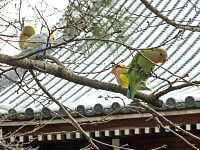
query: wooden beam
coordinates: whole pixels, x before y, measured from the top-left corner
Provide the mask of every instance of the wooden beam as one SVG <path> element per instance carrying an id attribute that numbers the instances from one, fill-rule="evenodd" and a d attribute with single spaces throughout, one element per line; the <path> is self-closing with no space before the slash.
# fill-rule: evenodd
<path id="1" fill-rule="evenodd" d="M 72 134 L 70 133 L 66 133 L 66 139 L 72 139 Z"/>
<path id="2" fill-rule="evenodd" d="M 154 129 L 155 133 L 160 133 L 160 127 L 155 127 Z"/>
<path id="3" fill-rule="evenodd" d="M 112 139 L 112 145 L 117 147 L 112 148 L 114 149 L 112 150 L 120 150 L 119 145 L 120 147 L 120 139 Z"/>
<path id="4" fill-rule="evenodd" d="M 134 130 L 134 134 L 135 134 L 137 135 L 141 133 L 139 128 L 135 128 Z"/>
<path id="5" fill-rule="evenodd" d="M 24 137 L 25 136 L 21 135 L 19 137 L 19 142 L 25 143 L 24 142 Z"/>
<path id="6" fill-rule="evenodd" d="M 145 135 L 146 134 L 150 134 L 151 132 L 149 127 L 145 127 L 144 130 Z"/>
<path id="7" fill-rule="evenodd" d="M 110 131 L 109 130 L 105 130 L 104 132 L 106 137 L 109 137 L 110 135 Z"/>
<path id="8" fill-rule="evenodd" d="M 199 130 L 200 130 L 200 123 L 197 123 L 196 125 L 196 129 Z"/>
<path id="9" fill-rule="evenodd" d="M 124 135 L 128 135 L 127 136 L 131 134 L 130 131 L 130 129 L 124 129 Z"/>
<path id="10" fill-rule="evenodd" d="M 38 135 L 38 141 L 44 141 L 44 139 L 43 135 Z"/>
<path id="11" fill-rule="evenodd" d="M 100 131 L 95 131 L 94 133 L 95 137 L 100 137 L 101 135 L 100 136 Z"/>
<path id="12" fill-rule="evenodd" d="M 1 127 L 0 129 L 0 141 L 4 140 L 3 139 L 3 131 Z"/>
<path id="13" fill-rule="evenodd" d="M 190 124 L 186 124 L 186 130 L 189 131 L 191 130 L 191 125 Z"/>

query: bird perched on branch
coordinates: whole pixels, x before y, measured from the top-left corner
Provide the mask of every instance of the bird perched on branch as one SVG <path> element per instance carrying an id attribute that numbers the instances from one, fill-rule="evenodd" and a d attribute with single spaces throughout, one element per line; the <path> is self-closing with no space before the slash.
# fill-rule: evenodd
<path id="1" fill-rule="evenodd" d="M 150 77 L 151 73 L 154 69 L 156 64 L 160 63 L 164 64 L 166 61 L 168 57 L 166 50 L 162 48 L 158 47 L 150 50 L 144 50 L 136 53 L 131 62 L 130 67 L 128 71 L 128 78 L 129 84 L 128 86 L 127 97 L 131 99 L 133 98 L 135 94 L 137 89 L 141 82 L 145 81 Z"/>
<path id="2" fill-rule="evenodd" d="M 41 34 L 35 34 L 33 35 L 25 41 L 24 45 L 22 49 L 22 50 L 23 51 L 15 56 L 20 57 L 27 56 L 29 54 L 33 53 L 51 46 L 51 44 L 53 44 L 56 40 L 56 36 L 54 34 L 50 35 L 50 38 L 47 34 L 43 33 Z M 40 56 L 48 54 L 47 53 L 47 51 L 43 51 L 39 52 L 30 56 L 29 58 L 34 59 L 40 59 Z M 45 61 L 44 59 L 43 61 Z"/>
<path id="3" fill-rule="evenodd" d="M 35 34 L 35 30 L 34 27 L 30 26 L 27 26 L 23 27 L 21 34 L 20 32 L 19 41 L 19 45 L 20 49 L 22 49 L 26 40 L 30 37 Z"/>
<path id="4" fill-rule="evenodd" d="M 128 73 L 129 69 L 123 64 L 121 63 L 119 63 L 114 65 L 113 64 L 111 73 L 115 75 L 116 79 L 118 84 L 124 87 L 128 87 L 129 83 L 128 78 Z M 146 82 L 144 81 L 142 82 L 141 82 L 139 86 L 138 85 L 137 90 L 151 90 L 146 86 Z"/>

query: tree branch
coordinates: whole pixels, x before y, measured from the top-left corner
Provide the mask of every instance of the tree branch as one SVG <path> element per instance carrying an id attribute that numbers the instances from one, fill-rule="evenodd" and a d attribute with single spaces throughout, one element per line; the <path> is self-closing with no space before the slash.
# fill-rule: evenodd
<path id="1" fill-rule="evenodd" d="M 176 28 L 182 29 L 185 30 L 189 30 L 195 32 L 200 32 L 200 27 L 198 26 L 190 26 L 186 25 L 178 24 L 172 20 L 171 20 L 165 16 L 161 13 L 146 0 L 140 0 L 146 7 L 147 8 L 152 12 L 158 17 L 160 18 L 168 24 L 175 27 Z"/>
<path id="2" fill-rule="evenodd" d="M 32 71 L 34 70 L 30 70 L 31 73 L 33 77 L 38 85 L 49 98 L 58 105 L 65 114 L 72 122 L 71 124 L 80 131 L 92 146 L 94 148 L 97 150 L 100 150 L 93 142 L 89 136 L 82 128 L 78 123 L 70 114 L 59 101 L 56 100 L 54 96 L 49 93 L 47 89 L 43 86 L 37 78 L 34 72 Z"/>
<path id="3" fill-rule="evenodd" d="M 163 95 L 175 90 L 177 90 L 190 86 L 195 86 L 193 85 L 200 86 L 200 81 L 194 81 L 190 83 L 187 83 L 175 86 L 168 86 L 170 87 L 166 89 L 162 91 L 161 91 L 154 95 L 158 98 L 161 97 Z"/>
<path id="4" fill-rule="evenodd" d="M 55 63 L 60 66 L 63 66 L 64 67 L 63 63 L 58 59 L 50 55 L 43 55 L 42 58 L 43 56 L 42 60 L 46 58 L 47 59 L 51 60 Z"/>
<path id="5" fill-rule="evenodd" d="M 71 70 L 64 67 L 53 64 L 45 63 L 41 61 L 33 60 L 29 59 L 25 59 L 17 61 L 11 61 L 16 58 L 14 58 L 14 57 L 2 54 L 0 54 L 0 63 L 4 63 L 13 66 L 15 66 L 27 69 L 33 69 L 37 70 L 41 72 L 48 73 L 60 78 L 79 84 L 86 86 L 92 87 L 92 88 L 105 90 L 110 91 L 117 93 L 120 93 L 126 96 L 127 90 L 127 88 L 124 88 L 121 86 L 114 84 L 103 82 L 96 80 L 91 79 L 76 75 Z M 139 92 L 137 92 L 135 97 L 144 101 L 148 103 L 158 107 L 162 107 L 163 102 L 155 97 L 155 96 L 151 94 L 149 95 Z"/>
<path id="6" fill-rule="evenodd" d="M 134 102 L 140 106 L 141 107 L 145 109 L 151 114 L 155 117 L 156 117 L 160 120 L 164 121 L 165 122 L 169 125 L 173 127 L 183 133 L 195 139 L 200 141 L 200 137 L 197 136 L 187 131 L 176 125 L 169 120 L 164 116 L 162 115 L 158 112 L 153 109 L 147 105 L 140 102 L 139 103 L 139 99 L 134 98 Z M 131 106 L 134 104 L 130 104 Z"/>
<path id="7" fill-rule="evenodd" d="M 164 126 L 160 120 L 159 121 L 158 117 L 153 117 L 154 119 L 158 124 L 159 125 L 164 129 L 167 130 L 173 134 L 181 139 L 188 145 L 192 148 L 198 150 L 200 149 L 196 147 L 195 146 L 195 145 L 189 142 L 189 141 L 179 134 L 171 129 L 166 128 L 166 126 Z"/>
<path id="8" fill-rule="evenodd" d="M 1 54 L 0 57 L 0 63 L 4 63 L 13 66 L 15 66 L 27 69 L 33 69 L 37 70 L 41 72 L 48 73 L 60 78 L 79 84 L 91 87 L 96 89 L 100 89 L 110 91 L 117 93 L 120 93 L 126 96 L 127 90 L 127 89 L 115 84 L 108 83 L 86 78 L 85 77 L 79 76 L 73 73 L 72 70 L 65 68 L 62 64 L 62 63 L 52 57 L 46 57 L 55 61 L 58 65 L 46 63 L 40 61 L 28 59 L 24 59 L 19 61 L 11 61 L 16 59 L 11 56 L 9 56 Z M 162 107 L 163 102 L 159 99 L 159 97 L 172 91 L 175 90 L 190 86 L 194 86 L 195 85 L 200 84 L 200 81 L 194 81 L 194 82 L 182 84 L 177 86 L 171 87 L 168 88 L 154 95 L 152 94 L 148 95 L 140 92 L 137 92 L 135 97 L 155 106 L 160 107 Z"/>

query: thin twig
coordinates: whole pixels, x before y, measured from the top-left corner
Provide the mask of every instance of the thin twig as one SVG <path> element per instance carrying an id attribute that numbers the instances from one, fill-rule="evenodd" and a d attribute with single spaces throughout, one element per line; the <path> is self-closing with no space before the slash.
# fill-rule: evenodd
<path id="1" fill-rule="evenodd" d="M 41 17 L 45 24 L 48 31 L 49 34 L 50 32 L 50 31 L 49 27 L 47 23 L 43 17 L 40 12 L 35 5 L 35 8 L 39 15 Z"/>
<path id="2" fill-rule="evenodd" d="M 195 86 L 200 86 L 200 81 L 193 81 L 190 83 L 191 82 L 183 84 L 175 86 L 171 86 L 168 88 L 159 92 L 156 94 L 154 95 L 158 98 L 161 97 L 163 95 L 175 90 L 177 90 L 187 87 L 197 85 Z"/>
<path id="3" fill-rule="evenodd" d="M 32 71 L 34 70 L 30 70 L 30 72 L 38 85 L 46 95 L 48 95 L 50 99 L 58 105 L 65 114 L 72 122 L 71 124 L 81 132 L 88 141 L 96 150 L 100 150 L 93 142 L 89 136 L 82 128 L 77 122 L 71 115 L 64 107 L 60 102 L 56 100 L 54 96 L 49 93 L 47 89 L 43 86 L 37 78 L 34 72 Z"/>
<path id="4" fill-rule="evenodd" d="M 103 145 L 105 145 L 109 147 L 116 148 L 124 150 L 132 150 L 134 149 L 126 148 L 122 147 L 125 146 L 127 146 L 127 144 L 123 145 L 123 146 L 116 146 L 105 143 L 92 138 L 92 140 Z"/>
<path id="5" fill-rule="evenodd" d="M 175 28 L 179 28 L 185 30 L 189 30 L 195 32 L 200 32 L 200 27 L 198 26 L 191 26 L 187 25 L 177 24 L 175 21 L 171 20 L 161 13 L 146 0 L 140 0 L 146 7 L 148 9 L 158 17 L 160 18 L 168 24 L 175 27 Z"/>
<path id="6" fill-rule="evenodd" d="M 200 137 L 197 136 L 181 128 L 173 123 L 165 117 L 153 109 L 147 105 L 140 102 L 138 101 L 140 100 L 135 98 L 133 99 L 135 103 L 136 103 L 141 107 L 147 110 L 147 111 L 160 119 L 161 119 L 163 120 L 171 126 L 185 134 L 188 135 L 193 138 L 200 141 Z M 131 103 L 130 105 L 132 105 Z"/>
<path id="7" fill-rule="evenodd" d="M 173 134 L 181 139 L 187 144 L 194 149 L 199 150 L 199 148 L 198 148 L 194 146 L 196 145 L 192 144 L 182 136 L 171 129 L 165 127 L 162 123 L 158 118 L 159 117 L 153 117 L 154 119 L 158 124 L 159 125 L 164 129 L 167 130 Z"/>
<path id="8" fill-rule="evenodd" d="M 55 63 L 60 66 L 63 66 L 64 67 L 63 63 L 58 59 L 50 55 L 44 55 L 43 54 L 42 59 L 46 59 L 44 58 L 51 60 Z"/>
<path id="9" fill-rule="evenodd" d="M 150 149 L 153 150 L 166 149 L 167 148 L 167 144 L 166 146 L 165 144 L 161 146 L 156 148 Z"/>

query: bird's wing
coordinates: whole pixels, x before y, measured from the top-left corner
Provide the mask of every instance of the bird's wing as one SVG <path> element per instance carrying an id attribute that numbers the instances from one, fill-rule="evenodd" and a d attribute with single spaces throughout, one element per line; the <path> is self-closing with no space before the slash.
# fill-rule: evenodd
<path id="1" fill-rule="evenodd" d="M 36 34 L 34 35 L 27 39 L 27 40 L 24 44 L 23 50 L 36 48 L 42 46 L 40 45 L 45 45 L 47 41 L 47 37 L 43 34 Z"/>

